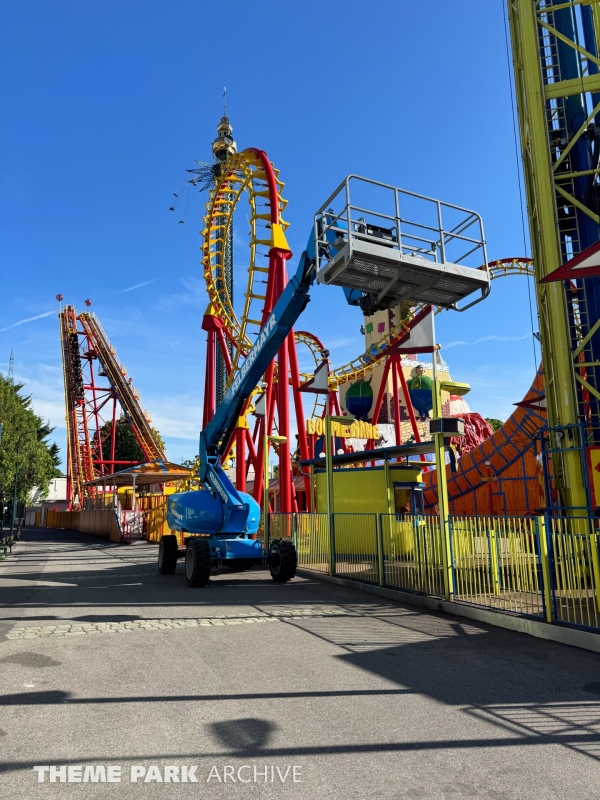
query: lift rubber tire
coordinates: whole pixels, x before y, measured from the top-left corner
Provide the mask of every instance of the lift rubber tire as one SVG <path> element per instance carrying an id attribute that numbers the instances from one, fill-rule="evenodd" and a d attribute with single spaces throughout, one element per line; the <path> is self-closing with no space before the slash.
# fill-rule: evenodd
<path id="1" fill-rule="evenodd" d="M 185 572 L 187 585 L 191 587 L 202 587 L 206 586 L 209 580 L 211 569 L 211 554 L 209 542 L 205 539 L 195 538 L 189 538 L 186 552 L 185 561 Z"/>
<path id="2" fill-rule="evenodd" d="M 174 574 L 176 569 L 177 562 L 178 548 L 177 537 L 173 535 L 167 535 L 162 537 L 159 543 L 158 564 L 158 568 L 159 574 L 166 575 Z"/>
<path id="3" fill-rule="evenodd" d="M 269 548 L 269 564 L 271 576 L 274 581 L 280 583 L 285 583 L 295 576 L 297 565 L 297 553 L 294 544 L 288 539 L 283 539 L 279 538 L 272 541 Z"/>

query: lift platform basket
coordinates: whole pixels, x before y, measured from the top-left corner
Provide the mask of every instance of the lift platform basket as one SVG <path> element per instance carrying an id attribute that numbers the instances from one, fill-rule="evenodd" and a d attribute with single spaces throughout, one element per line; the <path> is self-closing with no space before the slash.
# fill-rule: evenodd
<path id="1" fill-rule="evenodd" d="M 361 306 L 366 315 L 404 302 L 411 305 L 427 304 L 461 311 L 486 297 L 489 292 L 490 281 L 481 218 L 474 212 L 390 186 L 356 176 L 349 176 L 315 215 L 315 237 L 317 241 L 317 282 L 343 287 L 349 302 Z M 351 181 L 353 194 L 359 194 L 357 187 L 377 196 L 377 211 L 350 202 Z M 461 308 L 457 304 L 475 292 L 480 292 L 477 298 Z M 445 230 L 443 217 L 452 220 Z"/>

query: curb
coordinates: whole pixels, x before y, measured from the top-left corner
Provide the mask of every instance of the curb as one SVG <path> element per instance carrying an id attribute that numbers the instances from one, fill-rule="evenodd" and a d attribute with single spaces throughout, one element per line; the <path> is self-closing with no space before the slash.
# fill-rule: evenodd
<path id="1" fill-rule="evenodd" d="M 329 575 L 299 567 L 297 574 L 307 577 L 352 588 L 430 610 L 468 618 L 498 627 L 594 652 L 600 653 L 600 635 L 590 632 L 568 627 L 562 627 L 539 620 L 521 617 L 508 613 L 479 608 L 455 601 L 449 602 L 442 599 L 364 583 Z"/>

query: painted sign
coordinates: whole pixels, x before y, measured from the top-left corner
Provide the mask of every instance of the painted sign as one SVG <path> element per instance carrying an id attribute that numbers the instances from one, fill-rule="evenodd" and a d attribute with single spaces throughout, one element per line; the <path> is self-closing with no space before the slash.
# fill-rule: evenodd
<path id="1" fill-rule="evenodd" d="M 371 439 L 378 440 L 380 435 L 378 426 L 362 421 L 354 421 L 349 427 L 332 419 L 331 426 L 331 432 L 333 436 L 341 438 Z M 322 418 L 312 418 L 307 420 L 306 425 L 306 431 L 308 435 L 316 435 L 320 436 L 324 435 L 325 429 L 325 420 Z"/>

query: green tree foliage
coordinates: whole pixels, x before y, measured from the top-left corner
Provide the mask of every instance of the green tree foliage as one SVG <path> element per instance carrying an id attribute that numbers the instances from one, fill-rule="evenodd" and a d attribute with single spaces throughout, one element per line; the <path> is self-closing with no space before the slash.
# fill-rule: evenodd
<path id="1" fill-rule="evenodd" d="M 142 449 L 129 424 L 125 418 L 121 417 L 116 424 L 115 461 L 133 461 L 143 463 L 147 460 Z M 104 460 L 111 460 L 111 440 L 112 422 L 108 422 L 101 428 L 102 444 L 102 456 Z M 153 429 L 155 435 L 164 448 L 164 443 L 157 431 Z M 115 465 L 115 471 L 126 468 L 126 465 Z"/>
<path id="2" fill-rule="evenodd" d="M 503 421 L 495 418 L 486 418 L 486 420 L 490 425 L 492 428 L 494 432 L 500 428 L 504 423 Z"/>
<path id="3" fill-rule="evenodd" d="M 120 461 L 133 461 L 142 463 L 146 461 L 143 451 L 136 438 L 129 424 L 124 417 L 116 422 L 115 460 Z M 102 455 L 104 460 L 111 460 L 111 442 L 112 422 L 108 422 L 101 428 L 102 444 Z M 126 465 L 116 465 L 115 471 L 126 468 Z"/>
<path id="4" fill-rule="evenodd" d="M 0 445 L 0 501 L 6 501 L 12 497 L 16 475 L 18 500 L 26 503 L 33 487 L 40 487 L 43 496 L 47 491 L 50 480 L 61 475 L 59 449 L 56 444 L 47 442 L 47 437 L 54 431 L 42 418 L 35 414 L 31 406 L 31 397 L 21 394 L 24 384 L 16 384 L 12 378 L 0 374 L 0 421 L 3 427 Z"/>

